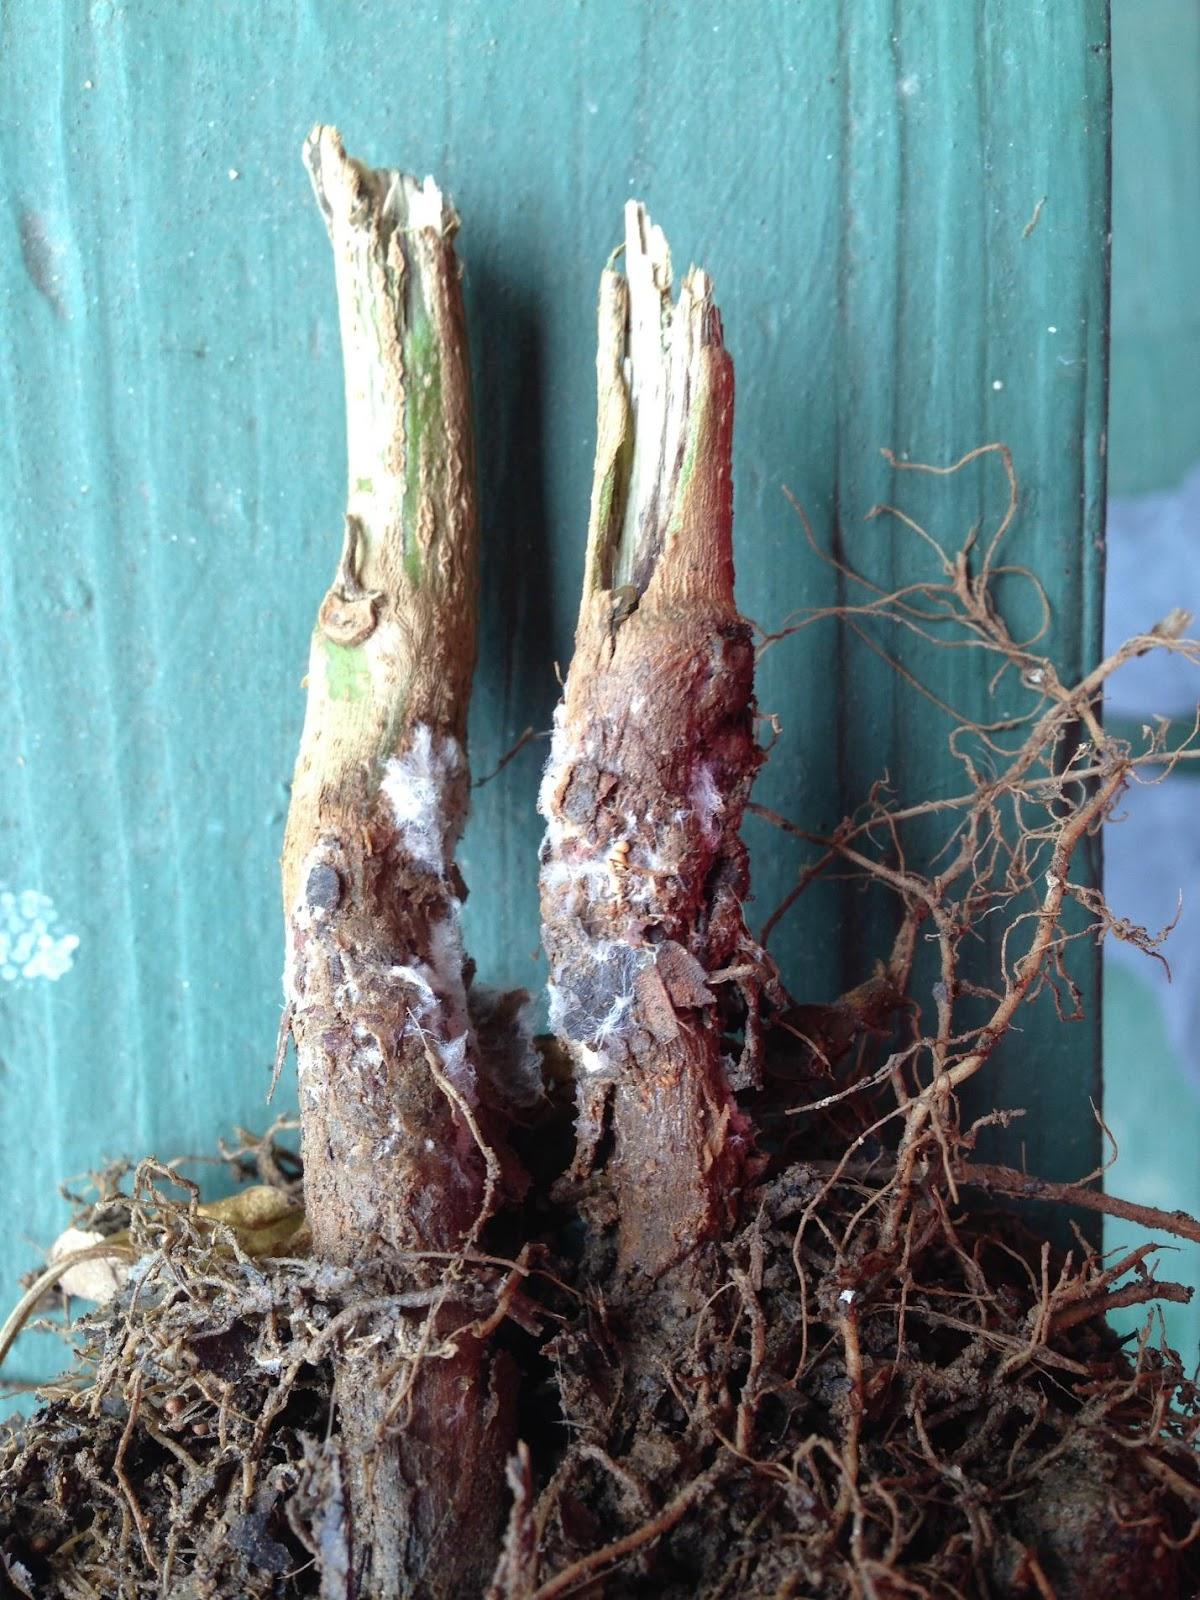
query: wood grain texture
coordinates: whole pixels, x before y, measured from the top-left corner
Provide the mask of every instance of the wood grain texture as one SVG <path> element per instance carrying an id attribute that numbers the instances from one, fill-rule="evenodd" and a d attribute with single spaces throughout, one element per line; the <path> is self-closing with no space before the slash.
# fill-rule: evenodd
<path id="1" fill-rule="evenodd" d="M 630 194 L 645 198 L 677 249 L 712 272 L 738 374 L 735 527 L 740 609 L 769 628 L 796 605 L 830 603 L 837 587 L 808 551 L 779 487 L 792 486 L 825 546 L 902 578 L 913 556 L 864 512 L 895 489 L 879 446 L 945 461 L 989 437 L 1012 445 L 1025 494 L 1014 550 L 1043 573 L 1055 604 L 1055 650 L 1066 674 L 1097 648 L 1102 525 L 1108 130 L 1107 24 L 1104 0 L 844 0 L 838 5 L 615 0 L 416 0 L 403 7 L 96 0 L 58 9 L 11 0 L 0 20 L 3 192 L 0 346 L 0 883 L 45 891 L 82 942 L 65 977 L 0 985 L 0 1283 L 12 1288 L 65 1218 L 58 1179 L 121 1151 L 205 1149 L 236 1120 L 260 1125 L 278 1016 L 282 941 L 276 865 L 303 704 L 297 683 L 340 526 L 344 447 L 338 337 L 326 243 L 297 154 L 313 120 L 334 119 L 365 159 L 435 173 L 460 210 L 477 405 L 484 557 L 472 767 L 487 774 L 526 725 L 548 729 L 580 592 L 593 442 L 595 289 Z M 813 629 L 765 657 L 759 699 L 787 730 L 758 793 L 809 827 L 831 827 L 885 769 L 906 797 L 948 783 L 942 722 L 849 638 Z M 529 747 L 478 793 L 461 860 L 471 886 L 466 940 L 493 982 L 539 986 L 535 795 L 542 744 Z M 1024 1132 L 1030 1168 L 1073 1177 L 1093 1164 L 1096 1032 L 1030 1016 L 1002 1098 L 1050 1109 Z M 822 1000 L 864 977 L 880 945 L 880 914 L 830 886 L 810 894 L 773 944 L 797 995 Z M 965 473 L 930 499 L 905 494 L 950 540 L 1000 505 L 1001 484 Z M 751 827 L 760 919 L 794 877 L 791 845 Z M 15 1375 L 54 1368 L 57 1349 L 29 1339 L 12 1359 Z M 968 709 L 986 692 L 939 661 L 931 669 Z"/>

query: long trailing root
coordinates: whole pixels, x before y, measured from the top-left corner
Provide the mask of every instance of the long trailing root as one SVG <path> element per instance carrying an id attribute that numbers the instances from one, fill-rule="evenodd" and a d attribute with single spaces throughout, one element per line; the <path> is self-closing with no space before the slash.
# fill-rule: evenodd
<path id="1" fill-rule="evenodd" d="M 949 556 L 903 511 L 881 507 L 938 553 L 931 581 L 889 594 L 861 579 L 868 601 L 790 623 L 763 645 L 831 614 L 866 635 L 880 623 L 993 653 L 998 673 L 1018 672 L 1031 697 L 1024 717 L 981 725 L 953 716 L 950 747 L 965 771 L 962 795 L 902 806 L 881 782 L 860 812 L 823 838 L 752 806 L 814 847 L 788 908 L 821 873 L 837 868 L 894 894 L 901 920 L 890 959 L 867 986 L 829 1007 L 797 1007 L 777 1019 L 792 1036 L 784 1080 L 743 1101 L 775 1148 L 756 1218 L 725 1247 L 725 1277 L 696 1318 L 568 1330 L 552 1346 L 559 1366 L 629 1378 L 629 1341 L 639 1348 L 634 1394 L 603 1406 L 604 1382 L 564 1386 L 573 1444 L 538 1500 L 518 1501 L 509 1546 L 527 1551 L 521 1581 L 497 1591 L 512 1599 L 547 1583 L 547 1567 L 583 1578 L 619 1557 L 628 1563 L 619 1592 L 699 1594 L 1106 1594 L 1136 1587 L 1174 1594 L 1200 1528 L 1197 1392 L 1149 1323 L 1133 1353 L 1122 1352 L 1104 1324 L 1113 1309 L 1190 1299 L 1191 1289 L 1153 1276 L 1151 1243 L 1108 1262 L 1081 1238 L 1065 1257 L 1006 1217 L 962 1208 L 962 1191 L 1075 1204 L 1195 1238 L 1196 1221 L 1128 1206 L 1083 1184 L 1056 1185 L 972 1160 L 979 1131 L 1008 1112 L 962 1127 L 956 1092 L 985 1069 L 1027 1005 L 1049 991 L 1064 1018 L 1077 1014 L 1070 947 L 1083 938 L 1122 937 L 1155 956 L 1164 936 L 1122 921 L 1080 869 L 1080 854 L 1133 782 L 1154 781 L 1200 750 L 1155 725 L 1137 750 L 1104 732 L 1097 712 L 1106 681 L 1130 659 L 1157 648 L 1200 660 L 1181 613 L 1121 647 L 1075 685 L 1064 684 L 1036 641 L 1014 639 L 996 601 L 1000 549 L 1017 513 L 1017 482 L 1007 450 L 989 445 L 939 473 L 998 458 L 1010 493 L 995 533 Z M 938 963 L 929 1018 L 906 996 L 917 940 L 932 939 Z M 964 944 L 986 916 L 1004 925 L 996 971 L 982 975 L 964 960 Z M 578 1546 L 579 1507 L 602 1505 L 602 1525 L 633 1521 L 631 1530 L 583 1555 Z M 662 1511 L 712 1471 L 721 1487 L 663 1528 Z M 915 821 L 945 820 L 944 836 L 917 856 L 908 841 Z M 522 1516 L 539 1531 L 521 1542 Z"/>
<path id="2" fill-rule="evenodd" d="M 955 1192 L 956 1092 L 983 1069 L 1011 1030 L 1022 1007 L 1049 992 L 1063 1017 L 1079 1015 L 1079 998 L 1071 977 L 1071 946 L 1082 940 L 1118 937 L 1157 957 L 1169 929 L 1154 933 L 1119 917 L 1080 868 L 1080 852 L 1113 813 L 1130 783 L 1159 781 L 1180 764 L 1200 758 L 1200 719 L 1182 740 L 1170 740 L 1164 723 L 1147 727 L 1141 749 L 1105 731 L 1099 713 L 1105 685 L 1126 663 L 1153 650 L 1170 651 L 1200 666 L 1200 643 L 1187 637 L 1188 615 L 1178 610 L 1113 652 L 1074 685 L 1063 684 L 1052 658 L 1036 650 L 1049 616 L 1033 639 L 1014 639 L 998 602 L 997 581 L 1020 574 L 1042 595 L 1034 574 L 998 559 L 1018 512 L 1018 485 L 1010 453 L 1004 445 L 990 443 L 943 468 L 888 458 L 897 471 L 948 475 L 993 458 L 1001 464 L 1009 493 L 1003 514 L 984 543 L 974 531 L 952 556 L 903 510 L 876 506 L 871 517 L 888 516 L 934 551 L 935 577 L 890 593 L 838 561 L 834 563 L 869 596 L 862 602 L 793 619 L 762 641 L 764 650 L 800 628 L 836 616 L 906 673 L 870 630 L 881 624 L 951 648 L 969 647 L 995 659 L 992 685 L 1016 674 L 1028 695 L 1023 715 L 980 725 L 946 707 L 949 750 L 963 770 L 964 790 L 954 797 L 900 805 L 881 781 L 860 811 L 828 836 L 813 835 L 764 807 L 749 807 L 818 851 L 785 904 L 789 910 L 811 883 L 836 864 L 855 878 L 885 887 L 899 902 L 905 928 L 933 939 L 938 966 L 930 1028 L 916 1016 L 911 1043 L 895 1064 L 895 1109 L 886 1116 L 902 1130 L 885 1234 L 890 1245 L 899 1237 L 915 1172 L 931 1153 L 942 1162 L 951 1193 Z M 986 918 L 1003 926 L 999 969 L 982 984 L 965 957 L 967 943 Z M 938 819 L 947 824 L 937 845 L 923 844 L 921 863 L 909 861 L 910 828 Z"/>

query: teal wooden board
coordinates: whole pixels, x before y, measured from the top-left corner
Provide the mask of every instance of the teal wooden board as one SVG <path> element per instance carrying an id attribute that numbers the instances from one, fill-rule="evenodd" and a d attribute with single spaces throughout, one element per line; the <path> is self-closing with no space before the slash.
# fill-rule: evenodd
<path id="1" fill-rule="evenodd" d="M 1191 0 L 1116 0 L 1114 8 L 1112 383 L 1110 431 L 1110 487 L 1119 496 L 1175 487 L 1200 458 L 1200 317 L 1196 265 L 1200 255 L 1200 11 Z"/>
<path id="2" fill-rule="evenodd" d="M 526 725 L 547 728 L 579 595 L 592 444 L 594 295 L 628 195 L 644 197 L 677 251 L 711 269 L 738 369 L 736 510 L 741 603 L 766 628 L 794 607 L 837 598 L 780 492 L 786 481 L 808 508 L 819 537 L 875 571 L 903 577 L 914 557 L 864 512 L 895 489 L 879 447 L 944 461 L 991 437 L 1013 445 L 1026 496 L 1014 548 L 1042 572 L 1056 607 L 1055 648 L 1066 674 L 1097 647 L 1101 529 L 1108 133 L 1107 29 L 1103 0 L 1023 0 L 641 3 L 631 0 L 417 0 L 403 7 L 99 0 L 57 8 L 10 0 L 0 19 L 3 339 L 0 379 L 0 627 L 0 883 L 51 897 L 60 934 L 80 939 L 64 976 L 0 983 L 0 1285 L 7 1294 L 64 1220 L 56 1182 L 119 1152 L 205 1150 L 236 1121 L 260 1125 L 281 995 L 276 863 L 300 718 L 307 631 L 337 555 L 343 488 L 340 368 L 331 263 L 297 153 L 312 120 L 337 120 L 356 154 L 437 174 L 460 205 L 477 389 L 485 544 L 474 766 L 488 773 Z M 766 656 L 760 699 L 786 726 L 761 797 L 811 827 L 831 827 L 886 768 L 906 797 L 948 786 L 943 725 L 875 660 L 832 631 L 810 631 Z M 537 746 L 480 791 L 464 852 L 473 954 L 493 981 L 539 986 L 535 876 Z M 1058 1029 L 1030 1016 L 1002 1098 L 1047 1109 L 1024 1133 L 1031 1169 L 1078 1174 L 1094 1162 L 1095 1031 Z M 878 914 L 830 886 L 810 894 L 777 943 L 794 991 L 824 999 L 865 974 L 888 932 Z M 1001 504 L 997 479 L 971 473 L 906 500 L 952 538 Z M 753 830 L 760 916 L 793 880 L 796 855 L 759 826 Z M 930 670 L 969 710 L 985 691 L 938 660 Z M 12 1361 L 15 1376 L 48 1369 L 55 1353 L 27 1339 Z"/>

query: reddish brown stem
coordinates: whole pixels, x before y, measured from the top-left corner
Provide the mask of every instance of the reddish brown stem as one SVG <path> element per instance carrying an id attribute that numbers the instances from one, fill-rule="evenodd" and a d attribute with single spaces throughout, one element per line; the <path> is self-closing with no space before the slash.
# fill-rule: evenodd
<path id="1" fill-rule="evenodd" d="M 615 1146 L 606 1171 L 617 1198 L 620 1264 L 657 1276 L 730 1222 L 749 1147 L 721 1052 L 731 984 L 715 977 L 724 968 L 759 973 L 763 958 L 748 938 L 741 911 L 748 870 L 738 828 L 760 754 L 754 739 L 753 647 L 733 599 L 731 465 L 733 372 L 707 276 L 693 269 L 672 307 L 667 242 L 638 205 L 627 211 L 626 278 L 611 270 L 603 275 L 600 302 L 598 442 L 585 585 L 572 663 L 540 799 L 548 823 L 541 880 L 544 940 L 551 964 L 552 1023 L 572 1055 L 580 1088 L 580 1171 L 593 1164 L 610 1107 Z M 754 1023 L 755 977 L 739 981 Z"/>

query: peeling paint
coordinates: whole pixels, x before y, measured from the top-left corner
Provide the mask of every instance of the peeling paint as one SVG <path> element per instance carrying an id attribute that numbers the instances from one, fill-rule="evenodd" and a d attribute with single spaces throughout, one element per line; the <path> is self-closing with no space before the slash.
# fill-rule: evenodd
<path id="1" fill-rule="evenodd" d="M 56 932 L 58 917 L 53 901 L 47 896 L 33 889 L 16 892 L 6 889 L 0 892 L 0 978 L 6 981 L 43 979 L 55 982 L 72 968 L 74 952 L 81 942 L 77 934 Z"/>

